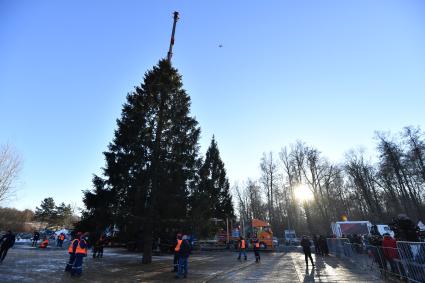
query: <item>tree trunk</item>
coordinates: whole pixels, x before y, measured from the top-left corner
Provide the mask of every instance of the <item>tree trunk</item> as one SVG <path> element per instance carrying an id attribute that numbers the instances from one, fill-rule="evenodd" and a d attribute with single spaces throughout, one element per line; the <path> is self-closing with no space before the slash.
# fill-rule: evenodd
<path id="1" fill-rule="evenodd" d="M 150 264 L 152 261 L 152 247 L 153 239 L 152 235 L 153 227 L 153 219 L 151 218 L 147 218 L 144 226 L 143 237 L 144 242 L 143 254 L 142 263 L 145 264 Z"/>

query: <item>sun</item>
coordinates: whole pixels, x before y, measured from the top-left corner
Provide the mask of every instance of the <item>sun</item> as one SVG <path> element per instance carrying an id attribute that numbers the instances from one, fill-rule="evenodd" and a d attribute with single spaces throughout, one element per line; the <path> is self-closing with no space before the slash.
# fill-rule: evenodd
<path id="1" fill-rule="evenodd" d="M 312 192 L 308 187 L 308 186 L 304 184 L 301 184 L 297 186 L 294 191 L 295 197 L 298 201 L 303 202 L 309 201 L 313 199 L 314 197 L 314 196 Z"/>

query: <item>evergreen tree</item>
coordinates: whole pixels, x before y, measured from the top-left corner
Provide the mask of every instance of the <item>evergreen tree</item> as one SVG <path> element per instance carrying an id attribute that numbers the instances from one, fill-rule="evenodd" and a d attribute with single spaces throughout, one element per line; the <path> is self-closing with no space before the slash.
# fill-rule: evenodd
<path id="1" fill-rule="evenodd" d="M 68 226 L 71 224 L 73 215 L 73 212 L 70 204 L 66 205 L 66 204 L 62 202 L 59 206 L 56 206 L 56 215 L 57 221 L 56 219 L 56 224 L 63 226 Z"/>
<path id="2" fill-rule="evenodd" d="M 62 226 L 66 225 L 67 226 L 71 225 L 74 220 L 73 210 L 70 204 L 66 205 L 63 201 L 60 205 L 56 206 L 53 198 L 49 197 L 50 198 L 46 198 L 41 202 L 40 207 L 36 207 L 35 214 L 35 219 L 36 219 L 42 222 L 47 222 L 48 225 L 58 225 Z"/>
<path id="3" fill-rule="evenodd" d="M 115 191 L 107 188 L 105 180 L 98 176 L 94 175 L 93 180 L 92 180 L 94 189 L 93 191 L 85 190 L 83 201 L 86 208 L 82 213 L 82 220 L 78 223 L 76 229 L 83 231 L 91 231 L 96 233 L 94 234 L 100 234 L 107 228 L 116 223 L 114 216 L 113 210 L 116 206 L 117 200 L 117 196 Z"/>
<path id="4" fill-rule="evenodd" d="M 210 145 L 207 151 L 205 159 L 199 171 L 199 182 L 193 194 L 193 202 L 192 215 L 202 236 L 208 236 L 208 235 L 214 227 L 205 220 L 213 218 L 224 219 L 234 217 L 234 210 L 232 201 L 232 197 L 230 193 L 230 187 L 223 161 L 221 159 L 218 147 L 214 137 L 213 137 Z"/>
<path id="5" fill-rule="evenodd" d="M 40 207 L 36 207 L 35 214 L 35 218 L 39 220 L 39 221 L 46 222 L 49 224 L 53 224 L 56 220 L 57 217 L 56 206 L 53 198 L 49 197 L 50 198 L 46 198 L 41 202 Z"/>
<path id="6" fill-rule="evenodd" d="M 190 98 L 182 87 L 181 77 L 176 69 L 172 67 L 169 61 L 162 60 L 145 74 L 143 83 L 127 96 L 127 102 L 124 104 L 121 117 L 117 122 L 118 127 L 113 140 L 105 153 L 106 165 L 104 169 L 104 179 L 96 179 L 94 192 L 86 192 L 85 197 L 86 204 L 90 204 L 91 211 L 85 215 L 100 215 L 96 208 L 100 209 L 108 207 L 113 214 L 110 218 L 111 224 L 119 224 L 126 233 L 138 232 L 142 229 L 144 240 L 144 250 L 143 263 L 150 263 L 152 251 L 152 236 L 154 228 L 160 231 L 162 222 L 172 219 L 179 220 L 187 218 L 187 212 L 189 187 L 195 177 L 198 159 L 198 142 L 200 131 L 197 121 L 190 115 Z M 102 195 L 110 194 L 102 201 Z"/>

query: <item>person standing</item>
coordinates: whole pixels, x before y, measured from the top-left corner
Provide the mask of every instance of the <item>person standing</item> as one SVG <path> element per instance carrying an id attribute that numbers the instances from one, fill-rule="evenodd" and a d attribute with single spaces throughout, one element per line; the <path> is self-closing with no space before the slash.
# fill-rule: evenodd
<path id="1" fill-rule="evenodd" d="M 74 264 L 75 259 L 75 255 L 76 249 L 79 243 L 79 238 L 77 238 L 81 235 L 78 235 L 77 237 L 72 240 L 68 248 L 68 252 L 70 256 L 67 264 L 65 270 L 65 272 L 71 272 L 72 268 L 72 267 Z"/>
<path id="2" fill-rule="evenodd" d="M 107 243 L 107 239 L 106 239 L 105 235 L 102 234 L 100 237 L 99 241 L 98 252 L 98 256 L 96 257 L 100 258 L 98 257 L 102 258 L 103 256 L 104 247 Z"/>
<path id="3" fill-rule="evenodd" d="M 317 236 L 315 235 L 313 235 L 313 242 L 315 249 L 315 254 L 318 255 L 323 256 L 323 254 L 320 248 L 319 240 Z"/>
<path id="4" fill-rule="evenodd" d="M 177 278 L 185 278 L 187 277 L 188 269 L 188 258 L 190 254 L 190 250 L 191 248 L 188 239 L 187 235 L 184 235 L 182 238 L 181 246 L 180 246 L 178 258 L 178 273 L 176 277 Z"/>
<path id="5" fill-rule="evenodd" d="M 325 237 L 322 235 L 320 235 L 318 241 L 319 246 L 322 257 L 324 254 L 324 256 L 328 256 L 329 254 L 329 250 L 327 245 L 327 241 Z"/>
<path id="6" fill-rule="evenodd" d="M 80 276 L 82 275 L 82 271 L 83 259 L 87 256 L 88 242 L 88 233 L 84 233 L 80 238 L 75 250 L 75 260 L 71 270 L 71 276 Z"/>
<path id="7" fill-rule="evenodd" d="M 0 238 L 0 246 L 1 244 L 0 251 L 0 264 L 2 263 L 6 256 L 9 249 L 9 248 L 13 247 L 13 246 L 15 242 L 15 235 L 9 230 L 8 229 L 7 233 Z"/>
<path id="8" fill-rule="evenodd" d="M 256 262 L 259 263 L 260 261 L 260 243 L 258 239 L 256 238 L 254 241 L 254 253 Z"/>
<path id="9" fill-rule="evenodd" d="M 103 256 L 103 250 L 105 243 L 105 239 L 103 234 L 101 234 L 99 238 L 95 243 L 93 246 L 93 258 L 102 258 Z"/>
<path id="10" fill-rule="evenodd" d="M 32 242 L 32 246 L 35 247 L 37 246 L 37 243 L 40 238 L 40 235 L 38 231 L 34 231 L 33 236 Z"/>
<path id="11" fill-rule="evenodd" d="M 59 239 L 59 247 L 62 247 L 65 239 L 65 234 L 64 233 L 60 233 L 59 237 L 58 235 Z"/>
<path id="12" fill-rule="evenodd" d="M 61 232 L 58 236 L 57 234 L 56 241 L 56 245 L 57 247 L 61 247 L 61 238 L 62 234 Z"/>
<path id="13" fill-rule="evenodd" d="M 177 272 L 178 270 L 178 266 L 179 252 L 182 242 L 182 236 L 179 232 L 176 237 L 176 244 L 174 250 L 174 258 L 173 263 L 174 269 L 173 267 L 173 272 Z"/>
<path id="14" fill-rule="evenodd" d="M 307 236 L 303 236 L 301 243 L 305 257 L 306 267 L 308 267 L 308 258 L 309 258 L 311 262 L 313 267 L 315 266 L 311 255 L 311 243 Z"/>
<path id="15" fill-rule="evenodd" d="M 240 235 L 239 246 L 239 255 L 237 259 L 240 260 L 241 258 L 242 253 L 244 256 L 244 260 L 247 260 L 246 247 L 246 243 L 245 239 L 241 236 Z"/>
<path id="16" fill-rule="evenodd" d="M 398 270 L 397 264 L 395 260 L 399 258 L 398 254 L 397 243 L 396 245 L 396 240 L 389 235 L 391 234 L 386 233 L 383 238 L 382 245 L 383 255 L 384 253 L 385 258 L 390 264 L 391 269 L 392 273 L 397 274 L 399 273 Z"/>

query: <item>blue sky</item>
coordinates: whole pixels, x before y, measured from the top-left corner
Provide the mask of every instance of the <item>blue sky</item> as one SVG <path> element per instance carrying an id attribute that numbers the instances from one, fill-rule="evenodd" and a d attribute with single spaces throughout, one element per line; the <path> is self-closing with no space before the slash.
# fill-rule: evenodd
<path id="1" fill-rule="evenodd" d="M 104 162 L 102 153 L 111 139 L 127 93 L 142 81 L 144 73 L 166 55 L 172 24 L 172 11 L 177 10 L 182 15 L 177 27 L 173 63 L 183 76 L 184 85 L 192 99 L 192 111 L 202 127 L 201 151 L 205 152 L 214 133 L 232 183 L 259 176 L 259 161 L 263 152 L 274 151 L 299 139 L 315 146 L 333 161 L 342 160 L 345 152 L 361 145 L 373 152 L 375 129 L 396 132 L 406 125 L 425 126 L 425 2 L 421 0 L 279 1 L 26 1 L 0 0 L 0 144 L 9 143 L 22 155 L 24 161 L 17 197 L 6 205 L 22 208 L 34 208 L 45 197 L 52 196 L 58 202 L 81 204 L 82 190 L 91 187 L 92 173 L 99 173 Z"/>

